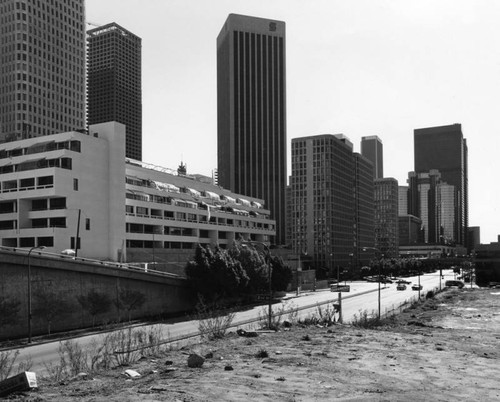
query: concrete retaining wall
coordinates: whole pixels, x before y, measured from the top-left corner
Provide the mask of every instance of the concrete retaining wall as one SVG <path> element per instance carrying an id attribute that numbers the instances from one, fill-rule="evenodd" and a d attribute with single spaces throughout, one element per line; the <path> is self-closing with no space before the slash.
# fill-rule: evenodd
<path id="1" fill-rule="evenodd" d="M 48 319 L 35 314 L 42 300 L 61 300 L 62 305 L 67 304 L 65 313 L 60 314 L 52 320 L 51 327 L 52 332 L 92 326 L 93 318 L 78 302 L 78 296 L 86 296 L 91 291 L 107 295 L 110 301 L 110 311 L 96 316 L 96 324 L 115 322 L 128 320 L 128 312 L 117 308 L 116 303 L 119 294 L 126 289 L 144 294 L 146 300 L 140 308 L 131 311 L 131 319 L 148 316 L 165 316 L 181 314 L 193 308 L 195 300 L 194 293 L 190 290 L 185 279 L 167 275 L 141 272 L 111 264 L 82 261 L 54 256 L 45 256 L 34 249 L 29 258 L 31 277 L 32 321 L 32 336 L 48 333 Z M 0 340 L 24 337 L 28 336 L 28 252 L 18 250 L 13 252 L 0 250 L 0 302 L 8 301 L 17 303 L 18 309 L 17 317 L 14 324 L 0 326 Z"/>

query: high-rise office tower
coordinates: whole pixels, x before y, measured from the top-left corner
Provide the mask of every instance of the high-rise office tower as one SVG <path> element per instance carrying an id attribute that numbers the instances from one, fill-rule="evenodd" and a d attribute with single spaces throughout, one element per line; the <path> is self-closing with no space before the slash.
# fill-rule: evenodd
<path id="1" fill-rule="evenodd" d="M 455 227 L 456 208 L 455 187 L 443 181 L 441 173 L 436 170 L 432 170 L 426 173 L 418 173 L 410 172 L 408 181 L 409 185 L 408 195 L 409 199 L 409 213 L 420 218 L 422 222 L 423 241 L 426 243 L 451 245 L 457 243 Z"/>
<path id="2" fill-rule="evenodd" d="M 392 178 L 380 178 L 375 180 L 374 186 L 375 212 L 375 245 L 385 257 L 399 257 L 399 252 L 398 208 L 398 183 L 396 179 Z"/>
<path id="3" fill-rule="evenodd" d="M 463 136 L 462 129 L 460 124 L 455 124 L 451 125 L 418 129 L 414 129 L 414 152 L 415 174 L 424 173 L 434 169 L 440 172 L 442 181 L 450 185 L 454 186 L 455 196 L 455 201 L 454 238 L 456 243 L 467 247 L 468 207 L 468 153 L 466 141 Z"/>
<path id="4" fill-rule="evenodd" d="M 1 0 L 0 8 L 0 141 L 9 141 L 75 130 L 85 129 L 85 13 L 84 0 L 60 0 L 44 1 L 22 0 Z"/>
<path id="5" fill-rule="evenodd" d="M 230 14 L 225 23 L 217 39 L 218 174 L 219 184 L 235 192 L 264 199 L 277 223 L 275 244 L 285 243 L 285 221 L 286 153 L 286 84 L 285 23 L 280 21 Z"/>
<path id="6" fill-rule="evenodd" d="M 375 218 L 374 211 L 374 194 L 373 163 L 368 159 L 358 153 L 353 153 L 354 169 L 354 200 L 355 204 L 353 220 L 354 220 L 353 230 L 354 234 L 353 255 L 353 262 L 366 261 L 370 258 L 376 256 L 373 249 L 375 240 L 374 233 Z"/>
<path id="7" fill-rule="evenodd" d="M 111 23 L 88 31 L 88 121 L 90 125 L 111 121 L 116 121 L 126 126 L 126 157 L 142 161 L 142 100 L 141 77 L 141 38 L 133 34 L 115 23 Z"/>
<path id="8" fill-rule="evenodd" d="M 292 174 L 290 180 L 290 227 L 291 247 L 297 255 L 306 253 L 312 258 L 313 264 L 318 271 L 326 268 L 331 275 L 336 275 L 337 269 L 346 268 L 352 263 L 358 266 L 360 257 L 369 260 L 369 253 L 358 256 L 364 246 L 373 248 L 373 180 L 372 163 L 359 154 L 353 154 L 353 145 L 344 135 L 332 135 L 326 134 L 292 139 Z"/>
<path id="9" fill-rule="evenodd" d="M 378 179 L 383 178 L 383 146 L 382 142 L 378 136 L 368 136 L 362 137 L 361 144 L 361 154 L 372 162 L 374 167 L 373 171 L 374 173 L 374 179 Z"/>

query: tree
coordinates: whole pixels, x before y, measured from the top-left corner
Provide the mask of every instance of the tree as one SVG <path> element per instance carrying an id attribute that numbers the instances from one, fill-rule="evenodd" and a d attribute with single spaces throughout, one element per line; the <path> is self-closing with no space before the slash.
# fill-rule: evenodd
<path id="1" fill-rule="evenodd" d="M 271 256 L 270 261 L 272 272 L 272 278 L 271 282 L 273 291 L 286 291 L 293 277 L 292 271 L 290 266 L 286 265 L 281 257 L 277 256 Z"/>
<path id="2" fill-rule="evenodd" d="M 146 300 L 146 296 L 142 292 L 134 290 L 128 289 L 121 289 L 118 294 L 118 298 L 116 302 L 116 306 L 119 311 L 123 309 L 128 312 L 128 320 L 130 323 L 131 317 L 131 312 L 142 307 Z"/>
<path id="3" fill-rule="evenodd" d="M 188 262 L 185 269 L 186 275 L 196 291 L 210 301 L 214 301 L 220 297 L 224 298 L 238 296 L 242 294 L 248 283 L 248 277 L 242 267 L 240 262 L 232 258 L 227 251 L 217 246 L 213 252 L 208 246 L 199 245 L 196 250 L 194 260 Z"/>
<path id="4" fill-rule="evenodd" d="M 79 302 L 83 309 L 87 311 L 92 317 L 92 327 L 96 326 L 95 325 L 96 316 L 108 312 L 110 309 L 111 304 L 111 300 L 108 295 L 103 293 L 99 293 L 92 289 L 87 295 L 81 295 L 77 297 L 78 302 Z"/>
<path id="5" fill-rule="evenodd" d="M 7 300 L 7 298 L 3 296 L 0 296 L 0 327 L 11 325 L 13 325 L 17 323 L 19 319 L 19 315 L 18 314 L 20 306 L 20 302 L 17 300 Z"/>
<path id="6" fill-rule="evenodd" d="M 267 266 L 264 255 L 258 252 L 254 247 L 245 247 L 236 243 L 228 250 L 229 254 L 235 260 L 239 261 L 248 278 L 248 283 L 246 287 L 246 292 L 250 294 L 255 294 L 264 291 L 268 288 L 268 277 Z"/>
<path id="7" fill-rule="evenodd" d="M 51 325 L 54 320 L 69 313 L 72 309 L 72 304 L 66 300 L 66 297 L 60 294 L 56 294 L 47 290 L 39 290 L 34 296 L 35 305 L 33 311 L 34 317 L 39 317 L 45 320 L 47 324 L 47 333 L 51 335 Z"/>

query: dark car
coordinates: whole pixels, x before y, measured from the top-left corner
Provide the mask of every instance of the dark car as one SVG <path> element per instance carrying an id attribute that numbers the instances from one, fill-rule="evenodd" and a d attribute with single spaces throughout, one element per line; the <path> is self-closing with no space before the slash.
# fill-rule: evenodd
<path id="1" fill-rule="evenodd" d="M 402 284 L 407 285 L 411 284 L 411 281 L 401 279 L 397 281 L 397 284 Z"/>
<path id="2" fill-rule="evenodd" d="M 406 288 L 406 284 L 402 283 L 400 283 L 397 285 L 397 289 L 398 291 L 401 290 L 406 290 L 407 286 Z"/>
<path id="3" fill-rule="evenodd" d="M 421 285 L 415 284 L 412 286 L 412 290 L 417 291 L 424 289 L 423 288 L 423 286 Z"/>
<path id="4" fill-rule="evenodd" d="M 459 280 L 448 280 L 445 282 L 445 286 L 448 287 L 457 287 L 461 289 L 462 288 L 465 286 L 464 282 L 463 282 Z"/>

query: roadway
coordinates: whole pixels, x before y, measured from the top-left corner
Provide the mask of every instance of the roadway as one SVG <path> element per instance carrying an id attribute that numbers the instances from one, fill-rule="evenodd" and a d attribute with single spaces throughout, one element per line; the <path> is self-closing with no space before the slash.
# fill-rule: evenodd
<path id="1" fill-rule="evenodd" d="M 376 316 L 378 308 L 378 283 L 357 281 L 347 283 L 350 287 L 350 293 L 342 293 L 342 308 L 343 322 L 348 323 L 352 320 L 355 314 L 359 316 L 360 312 L 367 311 L 369 316 Z M 274 312 L 284 312 L 291 309 L 298 309 L 298 318 L 304 318 L 318 310 L 318 306 L 325 308 L 329 304 L 338 302 L 338 293 L 327 290 L 301 292 L 298 297 L 295 292 L 288 294 L 282 301 L 274 303 L 272 307 Z M 31 370 L 40 373 L 45 371 L 47 365 L 59 363 L 59 341 L 46 343 L 34 343 L 18 349 L 20 353 L 17 359 L 17 363 L 28 360 L 32 362 Z M 167 343 L 174 340 L 181 343 L 198 335 L 198 320 L 194 319 L 181 320 L 177 319 L 157 324 L 136 326 L 147 331 L 153 329 L 160 332 L 160 336 Z M 389 314 L 418 297 L 419 292 L 411 290 L 410 284 L 405 291 L 396 291 L 396 283 L 392 284 L 381 284 L 380 294 L 381 310 L 381 315 Z M 269 307 L 265 304 L 254 307 L 250 307 L 236 313 L 232 324 L 232 328 L 257 329 Z M 428 291 L 440 289 L 440 274 L 437 272 L 420 276 L 420 282 L 423 288 L 420 294 L 423 299 Z M 87 348 L 94 342 L 102 338 L 105 334 L 93 334 L 72 338 L 83 348 Z M 454 279 L 453 270 L 445 270 L 441 282 L 443 289 L 446 279 Z M 403 278 L 413 283 L 418 283 L 418 276 Z M 289 316 L 286 312 L 282 320 L 287 320 Z"/>

